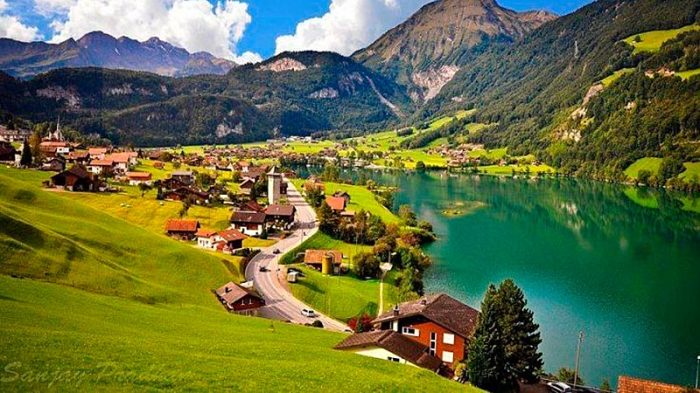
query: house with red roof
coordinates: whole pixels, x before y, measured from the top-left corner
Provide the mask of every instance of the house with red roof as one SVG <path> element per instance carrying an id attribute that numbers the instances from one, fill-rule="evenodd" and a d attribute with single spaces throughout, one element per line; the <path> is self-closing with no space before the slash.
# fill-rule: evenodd
<path id="1" fill-rule="evenodd" d="M 214 239 L 214 243 L 216 250 L 225 253 L 231 253 L 236 250 L 243 248 L 243 240 L 248 237 L 239 231 L 235 229 L 226 229 L 215 234 Z"/>
<path id="2" fill-rule="evenodd" d="M 630 377 L 628 376 L 620 376 L 618 379 L 618 384 L 617 393 L 682 393 L 693 392 L 700 393 L 699 389 L 686 388 L 682 386 L 669 384 L 661 382 Z"/>
<path id="3" fill-rule="evenodd" d="M 327 196 L 325 201 L 332 210 L 339 213 L 344 211 L 346 207 L 347 202 L 346 198 L 342 197 L 331 196 Z"/>
<path id="4" fill-rule="evenodd" d="M 128 181 L 129 185 L 135 185 L 145 184 L 150 186 L 152 183 L 152 174 L 148 172 L 126 172 L 126 177 Z"/>
<path id="5" fill-rule="evenodd" d="M 165 230 L 168 235 L 169 236 L 179 240 L 193 240 L 200 227 L 199 221 L 195 220 L 183 219 L 169 219 L 166 223 Z"/>
<path id="6" fill-rule="evenodd" d="M 255 310 L 265 305 L 265 301 L 253 288 L 247 288 L 232 282 L 229 282 L 215 291 L 217 298 L 224 306 L 229 311 L 247 315 L 255 315 Z"/>
<path id="7" fill-rule="evenodd" d="M 210 249 L 214 249 L 215 238 L 217 231 L 210 229 L 201 228 L 194 234 L 197 239 L 197 245 L 201 248 Z"/>

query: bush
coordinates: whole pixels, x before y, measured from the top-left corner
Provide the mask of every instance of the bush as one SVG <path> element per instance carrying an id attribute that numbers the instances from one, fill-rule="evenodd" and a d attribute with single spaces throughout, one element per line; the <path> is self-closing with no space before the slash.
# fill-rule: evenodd
<path id="1" fill-rule="evenodd" d="M 317 319 L 318 320 L 314 320 L 314 322 L 310 325 L 313 327 L 318 328 L 322 328 L 324 327 L 323 323 L 319 320 Z"/>
<path id="2" fill-rule="evenodd" d="M 357 276 L 362 278 L 369 277 L 374 278 L 378 278 L 380 273 L 380 261 L 378 257 L 372 253 L 365 252 L 356 255 L 353 259 L 353 265 L 354 271 Z"/>

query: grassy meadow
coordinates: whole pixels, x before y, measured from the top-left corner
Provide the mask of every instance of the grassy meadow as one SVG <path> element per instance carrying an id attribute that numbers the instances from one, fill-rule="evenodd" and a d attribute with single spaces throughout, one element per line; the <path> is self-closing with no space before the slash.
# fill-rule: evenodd
<path id="1" fill-rule="evenodd" d="M 665 41 L 669 40 L 685 32 L 696 30 L 700 30 L 700 25 L 690 25 L 678 29 L 662 30 L 651 31 L 631 36 L 625 39 L 623 41 L 634 47 L 634 53 L 647 52 L 657 52 Z M 636 43 L 635 39 L 638 35 L 640 37 L 640 41 Z"/>
<path id="2" fill-rule="evenodd" d="M 283 256 L 281 260 L 281 264 L 289 264 L 294 263 L 297 255 L 302 253 L 308 249 L 337 250 L 342 252 L 344 257 L 344 263 L 351 264 L 352 258 L 356 255 L 362 252 L 370 251 L 372 247 L 370 246 L 359 244 L 357 245 L 343 242 L 342 240 L 335 239 L 326 234 L 319 231 L 307 239 L 301 244 Z"/>
<path id="3" fill-rule="evenodd" d="M 637 179 L 640 171 L 645 170 L 649 171 L 653 175 L 659 174 L 658 173 L 662 160 L 661 158 L 651 157 L 646 157 L 640 159 L 636 161 L 627 168 L 624 172 L 629 178 L 633 179 Z"/>
<path id="4" fill-rule="evenodd" d="M 614 72 L 614 73 L 600 81 L 600 82 L 604 87 L 608 87 L 617 80 L 621 77 L 627 74 L 634 72 L 636 70 L 633 68 L 624 68 L 619 70 Z"/>
<path id="5" fill-rule="evenodd" d="M 239 267 L 215 254 L 206 253 L 103 211 L 80 199 L 41 189 L 40 182 L 47 177 L 46 173 L 0 167 L 0 254 L 0 306 L 3 311 L 3 322 L 0 326 L 0 366 L 4 371 L 3 391 L 34 391 L 38 390 L 85 391 L 229 390 L 292 391 L 314 389 L 388 391 L 464 391 L 465 387 L 438 377 L 427 371 L 333 350 L 332 346 L 342 339 L 343 335 L 317 329 L 228 314 L 216 301 L 210 291 L 228 281 L 241 279 Z M 356 288 L 358 293 L 370 293 L 371 289 Z"/>

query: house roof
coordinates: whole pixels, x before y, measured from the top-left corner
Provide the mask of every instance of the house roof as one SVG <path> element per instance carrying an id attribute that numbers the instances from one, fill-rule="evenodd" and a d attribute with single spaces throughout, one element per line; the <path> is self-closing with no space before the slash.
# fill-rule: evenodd
<path id="1" fill-rule="evenodd" d="M 99 155 L 106 154 L 108 150 L 107 148 L 89 148 L 88 151 L 90 155 Z"/>
<path id="2" fill-rule="evenodd" d="M 682 393 L 687 391 L 685 387 L 655 381 L 647 380 L 625 376 L 620 376 L 618 380 L 618 393 Z M 700 392 L 700 389 L 695 391 Z"/>
<path id="3" fill-rule="evenodd" d="M 434 371 L 438 370 L 442 363 L 440 359 L 429 353 L 429 348 L 399 333 L 392 330 L 384 330 L 382 331 L 375 331 L 353 334 L 335 346 L 336 349 L 348 349 L 372 347 L 380 347 L 398 356 L 415 365 Z"/>
<path id="4" fill-rule="evenodd" d="M 196 237 L 205 237 L 209 238 L 214 236 L 217 232 L 215 230 L 203 228 L 200 228 L 195 234 Z"/>
<path id="5" fill-rule="evenodd" d="M 329 196 L 327 197 L 326 198 L 326 202 L 329 206 L 332 209 L 336 211 L 341 211 L 345 209 L 346 202 L 345 198 L 341 197 Z"/>
<path id="6" fill-rule="evenodd" d="M 89 153 L 86 151 L 72 151 L 74 152 L 69 152 L 68 157 L 68 158 L 73 159 L 84 159 L 89 157 Z"/>
<path id="7" fill-rule="evenodd" d="M 248 290 L 232 282 L 230 282 L 216 290 L 217 296 L 225 301 L 229 304 L 235 303 L 237 301 L 248 295 L 261 299 L 263 299 L 257 293 Z"/>
<path id="8" fill-rule="evenodd" d="M 113 166 L 114 162 L 110 160 L 91 160 L 89 164 L 91 166 Z"/>
<path id="9" fill-rule="evenodd" d="M 92 177 L 91 173 L 89 172 L 83 167 L 79 165 L 74 165 L 74 166 L 67 170 L 63 172 L 53 176 L 52 178 L 55 178 L 61 176 L 65 176 L 69 174 L 77 177 L 81 179 L 91 179 Z"/>
<path id="10" fill-rule="evenodd" d="M 387 322 L 415 316 L 421 316 L 448 329 L 457 334 L 465 338 L 470 337 L 475 329 L 479 313 L 477 310 L 453 298 L 446 294 L 435 294 L 433 295 L 425 296 L 418 300 L 409 302 L 402 303 L 397 306 L 398 312 L 392 310 L 381 315 L 376 318 L 373 323 Z"/>
<path id="11" fill-rule="evenodd" d="M 263 224 L 265 221 L 266 215 L 265 213 L 249 211 L 237 211 L 232 214 L 230 221 L 233 222 L 246 223 L 250 223 Z"/>
<path id="12" fill-rule="evenodd" d="M 284 216 L 293 216 L 296 210 L 293 205 L 271 204 L 265 210 L 266 215 Z"/>
<path id="13" fill-rule="evenodd" d="M 126 176 L 130 179 L 137 180 L 149 180 L 152 178 L 152 174 L 148 172 L 127 172 Z"/>
<path id="14" fill-rule="evenodd" d="M 169 219 L 166 224 L 166 231 L 171 232 L 196 232 L 199 227 L 199 223 L 197 220 L 175 219 Z"/>
<path id="15" fill-rule="evenodd" d="M 341 190 L 339 190 L 334 193 L 333 194 L 334 197 L 341 197 L 349 199 L 351 198 L 350 194 L 345 191 Z"/>
<path id="16" fill-rule="evenodd" d="M 235 241 L 239 240 L 243 240 L 247 237 L 236 229 L 227 229 L 217 233 L 217 235 L 223 239 L 227 242 Z"/>
<path id="17" fill-rule="evenodd" d="M 105 156 L 105 160 L 111 160 L 115 162 L 116 163 L 128 163 L 131 158 L 137 156 L 137 153 L 133 152 L 122 152 L 118 153 L 115 153 Z"/>
<path id="18" fill-rule="evenodd" d="M 304 263 L 309 264 L 321 264 L 325 256 L 330 254 L 333 258 L 333 264 L 340 264 L 342 261 L 343 253 L 337 250 L 323 250 L 307 249 L 305 252 Z"/>
<path id="19" fill-rule="evenodd" d="M 239 186 L 242 188 L 248 186 L 249 184 L 251 188 L 255 183 L 255 181 L 249 178 L 247 178 L 242 181 Z"/>
<path id="20" fill-rule="evenodd" d="M 254 200 L 249 200 L 242 204 L 242 211 L 250 211 L 263 212 L 264 208 Z"/>

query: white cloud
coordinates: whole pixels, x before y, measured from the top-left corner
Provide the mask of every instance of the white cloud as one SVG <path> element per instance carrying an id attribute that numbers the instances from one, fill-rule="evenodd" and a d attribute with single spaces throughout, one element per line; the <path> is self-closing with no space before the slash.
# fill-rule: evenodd
<path id="1" fill-rule="evenodd" d="M 21 41 L 31 41 L 41 39 L 38 28 L 33 26 L 28 26 L 21 22 L 19 18 L 7 14 L 8 8 L 7 2 L 4 0 L 0 0 L 0 37 L 10 38 Z"/>
<path id="2" fill-rule="evenodd" d="M 239 64 L 257 63 L 262 61 L 263 59 L 260 54 L 249 51 L 247 51 L 238 56 L 234 56 L 233 61 Z"/>
<path id="3" fill-rule="evenodd" d="M 402 22 L 424 5 L 435 0 L 332 0 L 328 12 L 320 17 L 308 19 L 299 23 L 294 34 L 281 36 L 276 39 L 276 52 L 309 50 L 326 51 L 333 51 L 345 55 L 349 55 L 355 51 L 367 46 L 389 29 Z"/>
<path id="4" fill-rule="evenodd" d="M 68 11 L 78 0 L 34 0 L 35 5 L 34 7 L 36 11 L 42 15 L 50 15 L 58 13 L 63 13 Z"/>
<path id="5" fill-rule="evenodd" d="M 44 7 L 54 6 L 53 10 L 60 11 L 62 6 L 67 6 L 63 13 L 64 17 L 51 24 L 54 31 L 52 42 L 60 42 L 71 37 L 77 39 L 90 32 L 99 30 L 116 37 L 125 36 L 142 41 L 154 36 L 192 52 L 207 51 L 216 56 L 231 59 L 258 60 L 253 53 L 245 53 L 240 56 L 236 55 L 236 46 L 243 36 L 246 28 L 252 19 L 249 13 L 247 4 L 236 0 L 217 0 L 215 6 L 206 0 L 34 0 L 38 10 Z"/>

